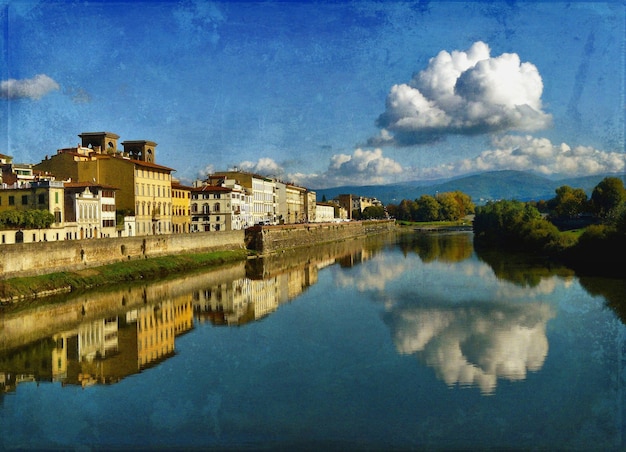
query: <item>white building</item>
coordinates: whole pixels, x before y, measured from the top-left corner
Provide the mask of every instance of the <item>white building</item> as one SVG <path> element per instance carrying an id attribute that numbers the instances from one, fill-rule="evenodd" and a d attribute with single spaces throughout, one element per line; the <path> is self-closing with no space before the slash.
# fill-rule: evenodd
<path id="1" fill-rule="evenodd" d="M 89 182 L 65 182 L 65 221 L 66 239 L 82 239 L 108 237 L 117 237 L 116 224 L 116 211 L 115 188 L 101 184 Z"/>
<path id="2" fill-rule="evenodd" d="M 315 222 L 331 222 L 335 220 L 334 211 L 335 213 L 335 208 L 332 204 L 324 203 L 316 203 L 316 215 Z"/>

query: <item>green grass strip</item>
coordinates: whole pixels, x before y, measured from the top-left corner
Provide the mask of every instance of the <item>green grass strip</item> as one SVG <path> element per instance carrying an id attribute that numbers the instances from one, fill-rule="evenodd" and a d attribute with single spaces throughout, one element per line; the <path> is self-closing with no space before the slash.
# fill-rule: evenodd
<path id="1" fill-rule="evenodd" d="M 176 255 L 134 260 L 69 272 L 61 272 L 29 277 L 18 277 L 0 281 L 0 299 L 6 301 L 17 298 L 29 298 L 56 291 L 66 290 L 70 291 L 112 285 L 117 283 L 153 279 L 173 274 L 210 268 L 246 259 L 250 252 L 244 249 L 211 252 L 207 253 Z"/>

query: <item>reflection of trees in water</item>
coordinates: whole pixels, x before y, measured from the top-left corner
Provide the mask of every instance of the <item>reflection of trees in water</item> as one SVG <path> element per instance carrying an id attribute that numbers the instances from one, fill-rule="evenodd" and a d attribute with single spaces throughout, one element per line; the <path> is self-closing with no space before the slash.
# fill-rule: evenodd
<path id="1" fill-rule="evenodd" d="M 431 304 L 424 306 L 411 304 L 393 307 L 385 316 L 385 321 L 390 327 L 397 350 L 402 354 L 413 354 L 421 361 L 435 370 L 437 376 L 449 385 L 478 386 L 483 394 L 492 394 L 495 390 L 498 377 L 513 381 L 525 379 L 528 371 L 538 371 L 542 367 L 548 352 L 548 341 L 546 335 L 546 323 L 555 315 L 551 307 L 544 303 L 526 303 L 522 304 L 473 302 L 454 307 L 445 302 L 440 305 Z"/>
<path id="2" fill-rule="evenodd" d="M 622 323 L 626 324 L 626 279 L 591 277 L 579 277 L 580 284 L 591 295 L 604 297 L 606 301 L 606 305 L 612 309 L 620 319 Z"/>
<path id="3" fill-rule="evenodd" d="M 499 279 L 508 281 L 521 286 L 536 287 L 542 279 L 557 276 L 565 278 L 574 276 L 574 271 L 562 265 L 555 263 L 544 257 L 535 255 L 528 253 L 507 251 L 503 252 L 495 248 L 486 248 L 478 247 L 474 249 L 479 259 L 489 265 Z"/>
<path id="4" fill-rule="evenodd" d="M 431 262 L 436 260 L 450 263 L 462 261 L 471 257 L 473 250 L 472 237 L 472 233 L 416 233 L 414 234 L 403 234 L 400 238 L 399 245 L 405 255 L 411 252 L 418 254 L 421 260 L 426 263 Z"/>

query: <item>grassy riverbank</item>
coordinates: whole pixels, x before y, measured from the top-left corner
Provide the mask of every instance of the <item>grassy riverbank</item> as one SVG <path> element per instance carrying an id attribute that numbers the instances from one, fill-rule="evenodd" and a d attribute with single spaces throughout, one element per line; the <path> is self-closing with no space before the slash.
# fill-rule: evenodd
<path id="1" fill-rule="evenodd" d="M 250 252 L 244 249 L 195 254 L 176 255 L 139 260 L 135 260 L 70 272 L 62 272 L 30 277 L 19 277 L 0 281 L 0 301 L 4 303 L 29 298 L 34 298 L 60 292 L 69 292 L 75 290 L 106 286 L 124 282 L 153 279 L 177 273 L 220 266 L 227 263 L 246 259 Z"/>

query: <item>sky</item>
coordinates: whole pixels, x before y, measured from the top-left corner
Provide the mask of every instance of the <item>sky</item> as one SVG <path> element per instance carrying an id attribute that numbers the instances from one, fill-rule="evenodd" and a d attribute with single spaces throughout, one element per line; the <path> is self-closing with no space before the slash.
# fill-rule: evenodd
<path id="1" fill-rule="evenodd" d="M 625 172 L 625 74 L 626 4 L 622 1 L 599 2 L 463 1 L 193 1 L 50 1 L 0 0 L 0 153 L 12 156 L 15 163 L 37 163 L 62 148 L 77 146 L 80 132 L 114 132 L 123 140 L 156 141 L 156 163 L 175 169 L 174 176 L 185 184 L 214 172 L 239 168 L 314 189 L 351 185 L 370 185 L 438 179 L 495 170 L 523 170 L 554 178 Z"/>

